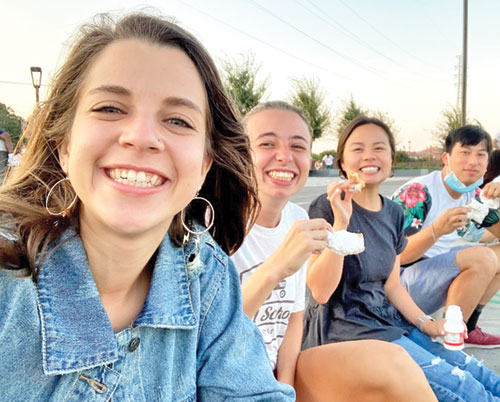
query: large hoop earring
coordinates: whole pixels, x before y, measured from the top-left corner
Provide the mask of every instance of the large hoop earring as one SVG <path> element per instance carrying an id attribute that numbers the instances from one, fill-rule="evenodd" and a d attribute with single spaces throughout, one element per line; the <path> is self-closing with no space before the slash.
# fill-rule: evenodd
<path id="1" fill-rule="evenodd" d="M 185 222 L 185 207 L 181 212 L 181 223 L 185 230 L 189 233 L 184 236 L 184 244 L 189 240 L 189 234 L 191 235 L 198 236 L 210 230 L 214 224 L 215 214 L 214 208 L 209 200 L 203 197 L 196 195 L 191 201 L 197 200 L 201 200 L 205 202 L 208 206 L 210 210 L 210 214 L 211 218 L 209 223 L 205 229 L 200 231 L 195 231 L 189 228 Z"/>
<path id="2" fill-rule="evenodd" d="M 61 211 L 57 212 L 54 212 L 49 209 L 49 200 L 52 193 L 56 187 L 57 186 L 65 181 L 71 181 L 67 177 L 57 181 L 50 189 L 47 195 L 45 203 L 45 208 L 47 212 L 51 215 L 55 216 L 59 216 L 66 217 L 68 213 L 68 212 L 74 205 L 77 199 L 76 193 L 73 199 L 68 206 Z"/>

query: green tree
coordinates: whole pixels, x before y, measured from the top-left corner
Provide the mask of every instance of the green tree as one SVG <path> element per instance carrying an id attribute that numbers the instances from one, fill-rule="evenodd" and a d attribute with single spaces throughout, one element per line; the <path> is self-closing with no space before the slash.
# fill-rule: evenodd
<path id="1" fill-rule="evenodd" d="M 410 156 L 409 156 L 407 152 L 399 150 L 397 150 L 395 154 L 395 162 L 398 163 L 406 162 L 410 162 L 414 159 Z"/>
<path id="2" fill-rule="evenodd" d="M 232 98 L 237 108 L 241 114 L 243 116 L 260 102 L 268 87 L 268 79 L 258 82 L 256 77 L 261 65 L 255 63 L 255 55 L 251 52 L 245 55 L 241 54 L 238 59 L 221 61 L 224 85 L 227 92 Z"/>
<path id="3" fill-rule="evenodd" d="M 436 128 L 432 133 L 433 137 L 441 146 L 444 150 L 445 139 L 449 132 L 462 126 L 462 113 L 461 109 L 453 106 L 449 106 L 441 112 L 441 120 L 437 123 Z M 474 124 L 481 125 L 476 119 L 467 119 L 465 124 Z"/>
<path id="4" fill-rule="evenodd" d="M 290 103 L 302 111 L 309 121 L 312 129 L 313 140 L 321 137 L 330 126 L 331 122 L 331 115 L 329 109 L 325 104 L 325 92 L 319 88 L 319 81 L 314 78 L 305 78 L 299 79 L 295 78 L 292 79 L 293 91 L 294 91 L 290 98 Z"/>
<path id="5" fill-rule="evenodd" d="M 374 110 L 366 109 L 355 102 L 352 95 L 348 101 L 343 100 L 341 106 L 337 113 L 337 121 L 335 129 L 338 139 L 345 127 L 355 118 L 361 115 L 377 118 L 387 124 L 394 136 L 396 145 L 400 144 L 399 129 L 395 123 L 394 119 L 390 117 L 388 113 L 380 110 Z"/>
<path id="6" fill-rule="evenodd" d="M 369 112 L 361 106 L 356 103 L 351 95 L 350 99 L 346 101 L 342 101 L 342 105 L 337 112 L 337 121 L 335 125 L 335 131 L 337 135 L 338 139 L 344 129 L 352 120 L 360 115 L 366 114 Z"/>
<path id="7" fill-rule="evenodd" d="M 12 138 L 13 144 L 15 146 L 21 134 L 24 123 L 24 119 L 21 117 L 16 115 L 13 109 L 2 103 L 0 103 L 0 128 L 10 134 Z"/>
<path id="8" fill-rule="evenodd" d="M 396 147 L 400 146 L 401 140 L 399 135 L 400 131 L 399 128 L 396 124 L 394 119 L 389 116 L 387 112 L 379 111 L 381 110 L 375 110 L 377 111 L 372 111 L 368 112 L 368 115 L 377 118 L 385 123 L 390 129 L 393 134 L 395 142 Z"/>

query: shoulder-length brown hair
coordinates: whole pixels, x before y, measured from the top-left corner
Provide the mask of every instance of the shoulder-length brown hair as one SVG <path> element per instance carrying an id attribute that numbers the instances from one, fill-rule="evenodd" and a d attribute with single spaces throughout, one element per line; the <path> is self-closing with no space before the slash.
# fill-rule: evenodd
<path id="1" fill-rule="evenodd" d="M 21 164 L 9 172 L 4 184 L 0 189 L 0 213 L 3 229 L 17 234 L 18 240 L 10 243 L 0 242 L 0 265 L 15 268 L 25 267 L 26 263 L 34 279 L 37 271 L 35 262 L 39 254 L 69 226 L 79 228 L 78 214 L 79 208 L 78 202 L 67 218 L 49 215 L 45 207 L 48 190 L 59 180 L 66 177 L 59 164 L 57 151 L 66 139 L 72 125 L 82 84 L 93 62 L 106 46 L 117 40 L 138 39 L 154 44 L 174 47 L 183 51 L 195 65 L 203 81 L 208 102 L 206 129 L 207 133 L 207 154 L 214 160 L 199 195 L 212 201 L 215 211 L 215 219 L 211 232 L 215 239 L 228 254 L 233 252 L 242 244 L 248 222 L 254 222 L 259 204 L 257 196 L 255 176 L 247 137 L 238 121 L 231 102 L 225 92 L 214 62 L 201 44 L 189 33 L 172 22 L 162 18 L 141 13 L 134 13 L 115 21 L 107 14 L 98 15 L 92 23 L 83 26 L 64 64 L 54 77 L 48 99 L 38 105 L 22 137 L 29 139 Z M 75 195 L 68 181 L 63 181 L 51 195 L 51 211 L 64 210 Z M 175 244 L 181 246 L 184 234 L 179 212 L 174 218 L 169 233 Z M 204 222 L 205 208 L 191 208 L 186 220 Z"/>

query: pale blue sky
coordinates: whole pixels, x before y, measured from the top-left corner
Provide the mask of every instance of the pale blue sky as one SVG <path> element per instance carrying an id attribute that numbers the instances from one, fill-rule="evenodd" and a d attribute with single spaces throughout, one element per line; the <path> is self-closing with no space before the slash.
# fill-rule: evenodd
<path id="1" fill-rule="evenodd" d="M 34 90 L 31 85 L 9 84 L 4 82 L 30 83 L 29 66 L 42 66 L 45 85 L 63 58 L 68 39 L 78 25 L 92 18 L 96 13 L 115 10 L 139 10 L 150 5 L 156 12 L 171 16 L 200 39 L 216 60 L 253 51 L 261 66 L 260 77 L 269 77 L 270 88 L 266 99 L 286 98 L 290 92 L 290 77 L 316 76 L 328 94 L 328 103 L 334 112 L 350 94 L 362 106 L 387 112 L 395 121 L 400 130 L 401 145 L 415 150 L 434 144 L 430 132 L 439 120 L 441 111 L 449 105 L 455 105 L 457 100 L 457 58 L 462 48 L 462 0 L 242 0 L 226 1 L 176 0 L 146 1 L 120 0 L 52 1 L 18 0 L 2 5 L 2 25 L 0 47 L 3 60 L 0 69 L 0 102 L 8 104 L 20 115 L 27 116 L 34 104 Z M 497 110 L 500 90 L 500 2 L 493 0 L 469 0 L 469 47 L 468 108 L 470 116 L 478 119 L 492 135 L 500 130 L 500 114 Z"/>

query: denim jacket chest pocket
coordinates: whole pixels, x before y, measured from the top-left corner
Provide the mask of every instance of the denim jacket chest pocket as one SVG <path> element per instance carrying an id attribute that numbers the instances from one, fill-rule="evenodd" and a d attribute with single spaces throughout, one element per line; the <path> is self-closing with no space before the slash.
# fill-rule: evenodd
<path id="1" fill-rule="evenodd" d="M 196 401 L 196 349 L 192 339 L 196 337 L 196 330 L 174 331 L 157 328 L 127 328 L 116 335 L 118 347 L 118 359 L 113 363 L 74 373 L 67 395 L 61 400 L 68 401 L 108 401 L 113 400 L 120 401 L 141 402 L 158 401 L 173 402 Z"/>

